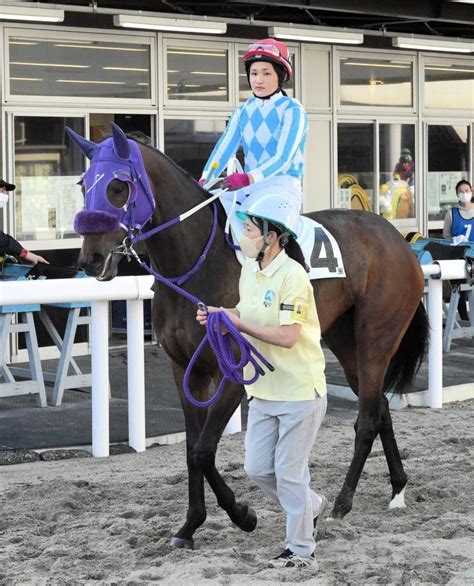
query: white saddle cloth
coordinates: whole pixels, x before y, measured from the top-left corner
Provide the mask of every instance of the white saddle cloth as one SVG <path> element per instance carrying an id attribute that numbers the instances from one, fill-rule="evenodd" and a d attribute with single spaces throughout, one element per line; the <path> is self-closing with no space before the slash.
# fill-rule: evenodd
<path id="1" fill-rule="evenodd" d="M 297 241 L 303 252 L 306 263 L 310 269 L 309 274 L 310 279 L 334 278 L 346 276 L 341 252 L 337 242 L 330 232 L 319 223 L 304 216 L 300 216 Z M 219 198 L 226 212 L 230 217 L 230 226 L 233 242 L 237 245 L 243 232 L 243 222 L 234 214 L 236 210 L 244 211 L 247 206 L 238 204 L 233 207 L 233 198 L 232 193 L 228 192 Z M 243 264 L 245 257 L 239 249 L 236 253 L 238 261 Z"/>

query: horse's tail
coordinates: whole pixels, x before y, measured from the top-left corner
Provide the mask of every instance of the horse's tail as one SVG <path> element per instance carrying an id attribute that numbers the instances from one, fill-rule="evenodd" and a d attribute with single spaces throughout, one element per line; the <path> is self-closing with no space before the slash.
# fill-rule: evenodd
<path id="1" fill-rule="evenodd" d="M 398 349 L 391 361 L 385 377 L 383 389 L 384 393 L 391 388 L 395 394 L 402 394 L 406 388 L 413 380 L 419 369 L 428 349 L 429 341 L 429 320 L 424 306 L 421 301 L 403 338 Z"/>

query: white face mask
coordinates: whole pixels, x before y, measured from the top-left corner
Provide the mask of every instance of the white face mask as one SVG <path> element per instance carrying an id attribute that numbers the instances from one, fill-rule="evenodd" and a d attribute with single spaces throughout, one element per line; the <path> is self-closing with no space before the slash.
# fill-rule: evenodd
<path id="1" fill-rule="evenodd" d="M 463 193 L 458 193 L 457 196 L 460 202 L 463 203 L 468 203 L 471 201 L 472 197 L 472 192 L 461 192 Z"/>
<path id="2" fill-rule="evenodd" d="M 256 259 L 262 247 L 260 245 L 257 249 L 258 242 L 265 237 L 261 236 L 255 238 L 251 238 L 245 235 L 242 235 L 239 243 L 242 251 L 244 255 L 248 258 L 252 258 Z"/>
<path id="3" fill-rule="evenodd" d="M 3 208 L 7 204 L 9 197 L 7 193 L 0 192 L 0 208 Z"/>

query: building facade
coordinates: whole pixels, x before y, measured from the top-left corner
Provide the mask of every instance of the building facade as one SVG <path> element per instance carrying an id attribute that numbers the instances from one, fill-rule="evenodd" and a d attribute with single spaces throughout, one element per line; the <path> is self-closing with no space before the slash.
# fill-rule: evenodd
<path id="1" fill-rule="evenodd" d="M 65 125 L 98 142 L 114 121 L 126 131 L 152 143 L 197 178 L 234 108 L 250 95 L 241 57 L 251 38 L 187 34 L 0 22 L 1 112 L 1 176 L 17 186 L 12 202 L 0 214 L 0 226 L 32 250 L 40 251 L 56 264 L 73 264 L 82 241 L 73 231 L 73 217 L 82 206 L 82 193 L 77 184 L 88 163 L 64 134 Z M 472 54 L 460 55 L 443 52 L 345 46 L 339 43 L 290 42 L 295 75 L 288 93 L 299 99 L 307 110 L 310 130 L 306 151 L 306 172 L 304 180 L 304 212 L 342 206 L 360 208 L 384 215 L 402 232 L 439 233 L 446 209 L 456 201 L 454 186 L 459 179 L 473 177 L 474 69 Z"/>

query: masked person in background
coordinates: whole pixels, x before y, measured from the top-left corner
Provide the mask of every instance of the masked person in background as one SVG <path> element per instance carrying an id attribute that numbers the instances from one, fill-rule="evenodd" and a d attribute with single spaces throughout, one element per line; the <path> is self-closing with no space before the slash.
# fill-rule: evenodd
<path id="1" fill-rule="evenodd" d="M 463 179 L 456 184 L 456 193 L 459 203 L 447 211 L 444 221 L 443 234 L 443 238 L 452 239 L 455 244 L 465 241 L 474 242 L 474 201 L 471 184 L 467 180 Z"/>
<path id="2" fill-rule="evenodd" d="M 224 180 L 221 187 L 237 192 L 237 209 L 243 211 L 264 194 L 280 194 L 288 199 L 299 214 L 302 204 L 303 158 L 308 126 L 306 112 L 300 103 L 286 94 L 282 86 L 292 78 L 292 67 L 287 46 L 282 42 L 269 38 L 251 44 L 243 57 L 248 80 L 253 95 L 233 113 L 224 132 L 218 141 L 205 166 L 199 183 L 203 185 L 212 178 L 217 177 L 235 155 L 239 147 L 243 147 L 245 161 L 244 172 L 230 174 Z M 233 195 L 228 194 L 220 198 L 229 213 Z"/>
<path id="3" fill-rule="evenodd" d="M 49 264 L 44 258 L 26 249 L 25 249 L 16 239 L 0 230 L 0 254 L 9 254 L 23 259 L 35 265 L 39 262 Z M 5 207 L 9 199 L 8 192 L 15 190 L 15 185 L 8 183 L 2 179 L 0 179 L 0 208 Z"/>
<path id="4" fill-rule="evenodd" d="M 239 302 L 235 308 L 223 309 L 236 327 L 274 367 L 274 371 L 261 376 L 252 384 L 246 385 L 246 392 L 250 398 L 245 447 L 245 469 L 249 477 L 273 500 L 283 509 L 286 515 L 286 548 L 267 564 L 273 568 L 302 568 L 311 565 L 315 559 L 316 533 L 328 500 L 311 489 L 308 459 L 327 408 L 324 354 L 320 342 L 321 333 L 312 286 L 306 271 L 303 254 L 295 239 L 299 216 L 292 205 L 281 195 L 267 195 L 256 201 L 245 212 L 236 212 L 244 224 L 244 233 L 240 241 L 240 246 L 247 259 L 242 268 L 239 284 Z M 207 311 L 198 310 L 196 320 L 203 325 L 207 324 L 207 315 L 220 309 L 208 306 Z M 247 365 L 244 369 L 244 377 L 248 380 L 252 375 L 252 367 Z"/>

